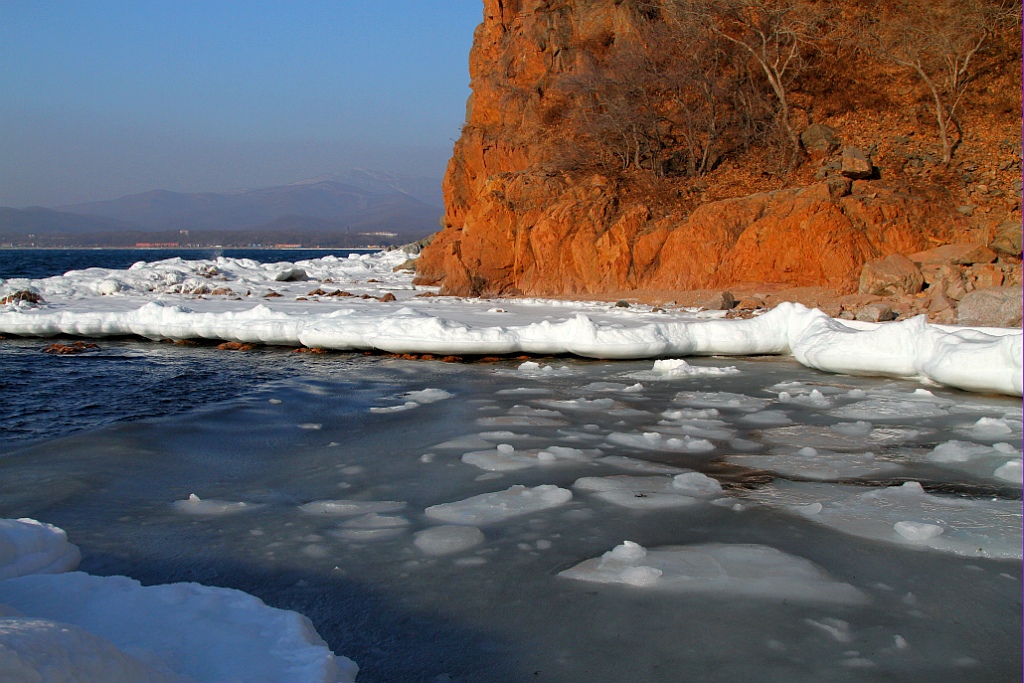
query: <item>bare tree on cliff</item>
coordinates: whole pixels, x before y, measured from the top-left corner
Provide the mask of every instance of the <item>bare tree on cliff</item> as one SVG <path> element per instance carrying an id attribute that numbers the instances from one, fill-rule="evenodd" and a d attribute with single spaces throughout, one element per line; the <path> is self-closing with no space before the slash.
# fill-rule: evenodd
<path id="1" fill-rule="evenodd" d="M 570 116 L 576 139 L 590 149 L 590 156 L 601 165 L 609 165 L 603 160 L 610 156 L 616 170 L 627 170 L 632 168 L 649 170 L 660 176 L 662 170 L 662 154 L 666 144 L 662 134 L 661 117 L 656 93 L 651 86 L 655 69 L 640 49 L 623 41 L 600 63 L 594 60 L 579 72 L 560 80 L 558 87 L 575 100 Z"/>
<path id="2" fill-rule="evenodd" d="M 1019 22 L 1021 9 L 1019 0 L 996 2 L 981 0 L 911 0 L 889 5 L 881 15 L 873 18 L 865 28 L 864 35 L 867 46 L 881 57 L 914 74 L 927 90 L 941 143 L 943 163 L 949 164 L 956 148 L 963 139 L 963 126 L 958 115 L 968 88 L 978 73 L 974 70 L 979 55 L 1000 29 Z"/>
<path id="3" fill-rule="evenodd" d="M 795 0 L 675 0 L 676 11 L 700 17 L 711 32 L 734 45 L 753 60 L 755 66 L 765 77 L 779 105 L 778 120 L 787 142 L 788 166 L 790 170 L 798 163 L 801 154 L 800 139 L 792 121 L 791 87 L 805 67 L 805 53 L 814 48 L 823 33 L 827 11 L 812 3 Z"/>

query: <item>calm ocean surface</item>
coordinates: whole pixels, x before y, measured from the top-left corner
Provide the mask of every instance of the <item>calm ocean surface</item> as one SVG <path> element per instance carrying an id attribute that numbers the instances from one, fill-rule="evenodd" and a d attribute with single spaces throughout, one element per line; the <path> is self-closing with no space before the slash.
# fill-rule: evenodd
<path id="1" fill-rule="evenodd" d="M 54 356 L 43 352 L 53 339 L 0 339 L 0 454 L 32 442 L 58 437 L 118 421 L 175 414 L 234 397 L 266 382 L 325 372 L 331 367 L 327 358 L 293 353 L 286 349 L 265 349 L 244 354 L 219 352 L 213 345 L 179 346 L 136 340 L 100 340 L 98 352 L 74 356 Z M 220 257 L 248 258 L 263 262 L 295 261 L 331 255 L 342 257 L 367 250 L 259 250 L 251 249 L 139 250 L 135 249 L 15 250 L 0 250 L 0 279 L 20 277 L 43 278 L 90 267 L 124 269 L 139 261 L 155 261 L 176 257 L 190 260 Z"/>
<path id="2" fill-rule="evenodd" d="M 139 261 L 151 262 L 177 257 L 187 260 L 214 259 L 218 257 L 245 258 L 267 263 L 286 261 L 292 262 L 332 255 L 344 257 L 352 253 L 371 253 L 377 250 L 339 249 L 211 249 L 0 249 L 0 279 L 19 278 L 40 278 L 62 275 L 68 271 L 96 267 L 111 269 L 125 269 Z"/>

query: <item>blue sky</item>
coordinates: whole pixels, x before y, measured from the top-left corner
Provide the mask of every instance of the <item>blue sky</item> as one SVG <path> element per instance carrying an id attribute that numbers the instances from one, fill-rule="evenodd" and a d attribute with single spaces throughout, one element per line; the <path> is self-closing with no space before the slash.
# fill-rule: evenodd
<path id="1" fill-rule="evenodd" d="M 0 206 L 49 206 L 114 197 L 158 188 L 179 191 L 214 191 L 279 184 L 353 167 L 440 177 L 464 119 L 468 85 L 468 56 L 473 30 L 482 17 L 481 0 L 0 0 Z"/>

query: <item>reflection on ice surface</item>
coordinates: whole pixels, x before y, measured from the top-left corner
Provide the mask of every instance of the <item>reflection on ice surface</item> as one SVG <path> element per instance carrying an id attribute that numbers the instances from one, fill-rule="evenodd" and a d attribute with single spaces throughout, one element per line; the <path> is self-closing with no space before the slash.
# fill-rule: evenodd
<path id="1" fill-rule="evenodd" d="M 359 663 L 359 681 L 679 681 L 680 675 L 738 681 L 1015 680 L 1020 677 L 1021 406 L 1017 399 L 969 394 L 902 381 L 825 375 L 784 359 L 690 359 L 692 367 L 735 367 L 727 374 L 694 373 L 637 383 L 635 375 L 652 371 L 653 361 L 539 360 L 529 373 L 516 361 L 460 364 L 332 355 L 308 365 L 308 374 L 266 382 L 232 400 L 157 419 L 129 422 L 22 448 L 0 458 L 0 516 L 36 518 L 61 527 L 82 550 L 82 569 L 97 579 L 122 574 L 154 587 L 186 581 L 246 591 L 272 607 L 305 614 L 333 652 Z M 70 622 L 121 647 L 117 641 L 61 614 L 23 611 L 35 618 Z M 252 364 L 280 362 L 286 351 L 249 355 Z M 903 417 L 890 405 L 930 406 Z M 411 403 L 415 410 L 373 411 Z"/>

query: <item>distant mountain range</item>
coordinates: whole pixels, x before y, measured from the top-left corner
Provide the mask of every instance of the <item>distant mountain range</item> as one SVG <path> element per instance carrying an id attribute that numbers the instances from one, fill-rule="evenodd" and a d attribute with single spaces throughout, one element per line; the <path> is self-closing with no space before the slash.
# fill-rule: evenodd
<path id="1" fill-rule="evenodd" d="M 184 193 L 156 190 L 109 200 L 57 207 L 0 208 L 0 244 L 48 246 L 132 246 L 138 243 L 155 243 L 205 246 L 212 243 L 228 246 L 282 243 L 327 246 L 355 246 L 402 243 L 417 240 L 437 230 L 442 209 L 440 180 L 353 169 L 280 186 L 218 193 Z"/>

